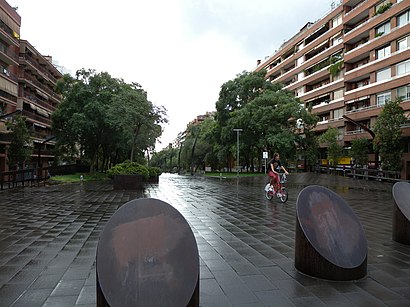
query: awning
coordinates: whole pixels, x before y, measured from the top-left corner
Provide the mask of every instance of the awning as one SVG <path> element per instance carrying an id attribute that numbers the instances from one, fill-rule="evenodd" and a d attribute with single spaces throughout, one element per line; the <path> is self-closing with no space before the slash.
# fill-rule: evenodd
<path id="1" fill-rule="evenodd" d="M 316 97 L 309 100 L 305 101 L 307 103 L 312 102 L 324 97 L 329 96 L 330 96 L 330 93 L 327 93 L 317 96 Z"/>
<path id="2" fill-rule="evenodd" d="M 34 125 L 39 127 L 42 128 L 46 129 L 47 127 L 43 125 L 37 123 L 33 123 Z"/>
<path id="3" fill-rule="evenodd" d="M 36 90 L 37 94 L 46 99 L 48 99 L 48 96 L 41 91 L 37 89 Z"/>
<path id="4" fill-rule="evenodd" d="M 37 113 L 38 113 L 46 117 L 50 117 L 49 116 L 48 112 L 43 109 L 42 109 L 38 107 L 37 109 Z"/>

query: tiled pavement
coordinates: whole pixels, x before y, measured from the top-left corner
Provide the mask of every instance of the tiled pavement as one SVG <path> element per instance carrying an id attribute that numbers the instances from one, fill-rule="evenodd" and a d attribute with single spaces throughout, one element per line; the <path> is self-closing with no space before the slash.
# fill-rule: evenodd
<path id="1" fill-rule="evenodd" d="M 264 177 L 241 179 L 230 179 L 187 177 L 163 174 L 160 178 L 160 183 L 147 186 L 144 192 L 114 190 L 109 182 L 59 185 L 42 187 L 30 187 L 0 192 L 0 306 L 96 306 L 95 255 L 99 234 L 107 221 L 116 209 L 128 201 L 140 197 L 154 197 L 170 203 L 183 214 L 191 226 L 197 241 L 200 257 L 200 306 L 410 306 L 410 247 L 391 241 L 391 227 L 393 200 L 391 193 L 392 184 L 346 178 L 337 176 L 303 173 L 290 175 L 288 184 L 290 196 L 287 204 L 265 200 L 263 195 Z M 368 242 L 368 275 L 362 280 L 351 282 L 331 282 L 308 277 L 296 271 L 294 265 L 295 205 L 298 192 L 308 184 L 317 184 L 326 186 L 338 193 L 349 203 L 363 224 Z"/>

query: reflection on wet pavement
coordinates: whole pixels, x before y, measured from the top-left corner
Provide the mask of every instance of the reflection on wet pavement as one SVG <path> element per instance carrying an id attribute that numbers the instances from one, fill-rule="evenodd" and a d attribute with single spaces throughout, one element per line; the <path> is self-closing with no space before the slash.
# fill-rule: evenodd
<path id="1" fill-rule="evenodd" d="M 284 205 L 275 199 L 269 201 L 264 198 L 264 187 L 267 177 L 257 177 L 225 179 L 184 176 L 165 174 L 161 175 L 159 184 L 148 184 L 143 192 L 114 190 L 110 182 L 73 184 L 27 188 L 0 192 L 0 306 L 18 305 L 23 306 L 41 305 L 48 306 L 95 306 L 95 253 L 100 233 L 111 215 L 122 205 L 135 198 L 152 197 L 166 201 L 180 211 L 190 224 L 197 241 L 200 258 L 200 306 L 230 306 L 247 305 L 251 306 L 344 305 L 363 306 L 410 305 L 410 247 L 392 241 L 391 225 L 393 202 L 391 191 L 392 184 L 346 178 L 338 176 L 308 173 L 301 173 L 288 176 L 289 201 Z M 368 243 L 368 275 L 364 279 L 354 282 L 330 282 L 309 277 L 297 272 L 294 267 L 295 207 L 299 191 L 309 184 L 323 185 L 342 196 L 357 215 L 363 225 Z"/>

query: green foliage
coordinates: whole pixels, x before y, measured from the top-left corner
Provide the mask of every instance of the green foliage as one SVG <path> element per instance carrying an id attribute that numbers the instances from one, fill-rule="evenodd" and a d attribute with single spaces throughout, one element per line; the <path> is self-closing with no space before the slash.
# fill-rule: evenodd
<path id="1" fill-rule="evenodd" d="M 66 160 L 79 159 L 88 162 L 91 166 L 91 171 L 98 170 L 104 171 L 110 165 L 128 159 L 138 161 L 143 160 L 146 151 L 153 150 L 157 139 L 163 133 L 160 124 L 167 122 L 165 108 L 161 106 L 156 106 L 147 100 L 147 94 L 138 83 L 127 84 L 121 79 L 112 78 L 107 72 L 98 73 L 93 70 L 78 70 L 75 79 L 66 74 L 57 84 L 58 91 L 62 93 L 63 99 L 52 116 L 52 126 L 57 138 L 57 150 Z"/>
<path id="2" fill-rule="evenodd" d="M 317 147 L 312 130 L 319 119 L 309 111 L 304 108 L 303 104 L 288 91 L 282 89 L 282 85 L 269 82 L 265 79 L 266 71 L 250 73 L 245 72 L 222 85 L 216 105 L 216 113 L 214 118 L 211 116 L 201 123 L 188 126 L 187 130 L 178 137 L 176 148 L 167 148 L 153 156 L 150 164 L 162 167 L 166 164 L 166 169 L 190 170 L 192 173 L 199 169 L 203 170 L 207 166 L 215 170 L 226 169 L 230 170 L 236 162 L 237 148 L 237 135 L 234 128 L 242 128 L 239 144 L 240 158 L 239 164 L 253 171 L 262 165 L 262 152 L 268 151 L 272 157 L 274 151 L 279 151 L 283 160 L 293 159 L 300 153 L 315 156 Z M 316 157 L 308 160 L 315 161 Z"/>
<path id="3" fill-rule="evenodd" d="M 386 3 L 378 8 L 378 9 L 375 13 L 375 15 L 381 14 L 388 10 L 392 5 L 392 3 L 390 2 L 388 2 Z"/>
<path id="4" fill-rule="evenodd" d="M 149 177 L 153 177 L 158 176 L 162 174 L 161 168 L 157 167 L 150 166 L 148 167 L 147 168 L 149 173 Z"/>
<path id="5" fill-rule="evenodd" d="M 10 135 L 11 139 L 10 145 L 8 146 L 7 153 L 7 162 L 10 168 L 13 169 L 19 165 L 23 166 L 23 163 L 29 161 L 33 148 L 32 143 L 28 129 L 26 126 L 24 117 L 20 115 L 17 115 L 13 117 L 12 121 L 7 121 L 6 124 L 7 129 L 11 131 Z"/>
<path id="6" fill-rule="evenodd" d="M 322 134 L 319 138 L 319 142 L 327 144 L 328 159 L 334 161 L 338 161 L 341 156 L 342 156 L 343 150 L 342 146 L 338 144 L 338 129 L 333 127 L 329 127 L 326 132 Z"/>
<path id="7" fill-rule="evenodd" d="M 122 163 L 118 164 L 107 170 L 107 174 L 111 179 L 114 175 L 127 174 L 136 174 L 143 175 L 146 180 L 149 177 L 150 173 L 147 167 L 138 163 L 134 162 L 127 161 Z"/>
<path id="8" fill-rule="evenodd" d="M 374 129 L 375 137 L 373 141 L 374 149 L 379 151 L 383 170 L 399 171 L 402 167 L 401 153 L 402 153 L 401 141 L 402 135 L 400 126 L 405 122 L 404 112 L 400 105 L 401 100 L 394 101 L 389 101 L 384 105 L 383 109 L 377 119 Z"/>
<path id="9" fill-rule="evenodd" d="M 96 173 L 92 174 L 88 173 L 74 173 L 76 174 L 64 175 L 60 175 L 52 176 L 52 180 L 61 183 L 72 183 L 79 182 L 84 181 L 82 182 L 95 181 L 99 181 L 106 180 L 108 176 L 104 173 Z M 82 175 L 82 180 L 81 178 Z"/>
<path id="10" fill-rule="evenodd" d="M 262 155 L 262 151 L 267 150 L 272 155 L 274 151 L 280 152 L 283 159 L 295 159 L 297 144 L 301 143 L 302 134 L 295 129 L 296 121 L 300 119 L 304 126 L 305 135 L 317 123 L 317 118 L 305 109 L 297 98 L 291 93 L 282 89 L 280 84 L 273 84 L 265 80 L 265 71 L 249 73 L 246 72 L 237 76 L 237 78 L 226 83 L 222 86 L 218 100 L 216 104 L 217 116 L 216 139 L 220 149 L 224 152 L 223 157 L 229 161 L 235 155 L 236 135 L 232 129 L 242 127 L 243 131 L 240 135 L 240 148 L 242 165 L 247 165 Z"/>
<path id="11" fill-rule="evenodd" d="M 350 153 L 356 164 L 358 164 L 362 166 L 367 164 L 368 162 L 368 156 L 370 152 L 370 148 L 369 147 L 371 144 L 369 140 L 365 138 L 360 138 L 352 140 L 351 149 Z"/>
<path id="12" fill-rule="evenodd" d="M 330 74 L 334 77 L 338 75 L 342 69 L 344 62 L 343 61 L 339 61 L 334 63 L 329 66 L 329 70 Z"/>

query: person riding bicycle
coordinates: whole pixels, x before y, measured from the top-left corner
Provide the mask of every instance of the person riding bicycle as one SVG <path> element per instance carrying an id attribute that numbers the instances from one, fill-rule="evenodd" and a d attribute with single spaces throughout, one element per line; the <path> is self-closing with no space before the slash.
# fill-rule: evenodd
<path id="1" fill-rule="evenodd" d="M 275 153 L 272 159 L 269 161 L 268 166 L 268 174 L 270 178 L 271 189 L 272 187 L 274 191 L 277 191 L 279 184 L 280 180 L 279 171 L 283 170 L 286 175 L 290 174 L 288 172 L 282 164 L 279 153 Z"/>

